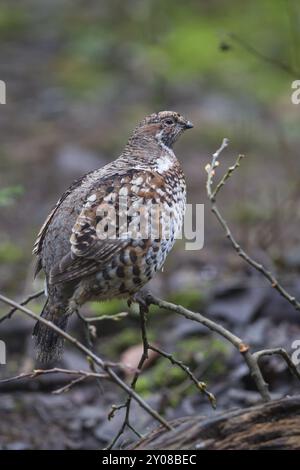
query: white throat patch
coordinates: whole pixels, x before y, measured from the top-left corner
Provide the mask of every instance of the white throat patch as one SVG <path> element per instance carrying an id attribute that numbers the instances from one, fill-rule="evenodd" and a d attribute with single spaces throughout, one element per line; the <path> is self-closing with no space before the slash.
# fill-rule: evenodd
<path id="1" fill-rule="evenodd" d="M 161 157 L 157 160 L 156 165 L 157 170 L 159 173 L 163 173 L 169 170 L 174 164 L 173 158 L 172 160 L 169 155 L 164 155 L 166 156 Z"/>
<path id="2" fill-rule="evenodd" d="M 160 173 L 164 173 L 164 172 L 169 170 L 174 164 L 174 159 L 176 159 L 175 155 L 173 151 L 173 150 L 163 143 L 161 139 L 162 135 L 162 131 L 160 131 L 155 136 L 161 147 L 167 154 L 166 154 L 158 159 L 156 163 L 157 165 L 157 171 Z"/>

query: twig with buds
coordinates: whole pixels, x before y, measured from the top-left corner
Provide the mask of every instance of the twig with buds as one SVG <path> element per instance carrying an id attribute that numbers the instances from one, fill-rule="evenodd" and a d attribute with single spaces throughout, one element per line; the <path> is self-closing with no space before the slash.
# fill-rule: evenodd
<path id="1" fill-rule="evenodd" d="M 149 342 L 147 334 L 146 323 L 148 310 L 148 306 L 152 303 L 149 298 L 154 299 L 149 293 L 144 293 L 142 302 L 139 302 L 139 310 L 141 323 L 141 327 L 143 347 L 143 351 L 138 366 L 131 383 L 131 387 L 135 389 L 139 377 L 144 365 L 148 358 L 149 350 L 152 350 L 156 352 L 161 356 L 169 360 L 171 364 L 176 365 L 182 369 L 190 380 L 196 385 L 197 390 L 207 397 L 212 407 L 216 409 L 216 400 L 213 394 L 207 390 L 207 383 L 199 381 L 189 368 L 189 367 L 182 362 L 178 360 L 170 353 L 168 353 L 150 343 Z M 117 411 L 125 408 L 125 414 L 123 422 L 118 432 L 106 449 L 112 449 L 118 440 L 125 431 L 127 427 L 140 437 L 142 437 L 130 423 L 130 410 L 132 399 L 133 398 L 129 396 L 124 404 L 117 405 L 113 405 L 109 415 L 109 419 L 112 419 Z"/>
<path id="2" fill-rule="evenodd" d="M 256 260 L 246 253 L 236 240 L 229 227 L 226 221 L 222 215 L 216 204 L 216 197 L 219 192 L 233 172 L 240 166 L 240 161 L 245 156 L 239 155 L 234 165 L 230 167 L 220 181 L 213 190 L 213 177 L 215 174 L 215 170 L 218 165 L 218 159 L 222 151 L 228 146 L 229 142 L 228 138 L 224 138 L 221 146 L 217 152 L 213 154 L 211 164 L 206 165 L 206 170 L 208 174 L 207 179 L 207 195 L 211 203 L 211 210 L 214 214 L 225 232 L 225 234 L 232 246 L 239 256 L 247 262 L 251 266 L 261 273 L 270 283 L 273 288 L 278 291 L 280 295 L 284 297 L 296 310 L 300 311 L 300 302 L 286 290 L 274 275 L 261 263 Z"/>
<path id="3" fill-rule="evenodd" d="M 229 167 L 227 171 L 223 176 L 217 185 L 213 189 L 213 178 L 215 175 L 215 170 L 219 165 L 219 159 L 221 152 L 229 145 L 229 140 L 224 138 L 221 146 L 212 156 L 211 163 L 206 166 L 206 170 L 208 174 L 207 179 L 207 196 L 211 203 L 211 209 L 220 224 L 224 230 L 226 235 L 232 246 L 239 256 L 247 262 L 251 266 L 261 273 L 271 284 L 273 288 L 277 290 L 281 296 L 285 298 L 289 303 L 293 305 L 296 310 L 300 310 L 300 302 L 296 298 L 289 294 L 270 271 L 266 269 L 264 265 L 254 259 L 246 253 L 244 249 L 240 246 L 234 237 L 226 221 L 217 206 L 216 201 L 216 196 L 235 170 L 240 166 L 240 160 L 245 157 L 239 154 L 233 166 Z M 259 351 L 251 354 L 247 345 L 235 343 L 237 338 L 233 338 L 232 344 L 237 346 L 243 355 L 252 376 L 260 393 L 264 400 L 269 400 L 270 396 L 268 390 L 268 386 L 265 382 L 259 366 L 259 361 L 261 357 L 269 355 L 280 355 L 286 362 L 291 372 L 300 380 L 300 374 L 286 351 L 282 348 L 278 348 Z M 219 333 L 223 335 L 224 331 L 221 331 L 218 324 Z M 227 339 L 231 340 L 227 332 Z"/>

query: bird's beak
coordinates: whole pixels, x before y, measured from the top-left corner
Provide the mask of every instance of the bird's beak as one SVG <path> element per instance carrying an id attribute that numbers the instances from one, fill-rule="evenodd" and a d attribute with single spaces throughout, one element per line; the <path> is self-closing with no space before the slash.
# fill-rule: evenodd
<path id="1" fill-rule="evenodd" d="M 186 129 L 190 129 L 194 127 L 193 123 L 190 121 L 186 121 L 185 123 L 185 127 Z"/>

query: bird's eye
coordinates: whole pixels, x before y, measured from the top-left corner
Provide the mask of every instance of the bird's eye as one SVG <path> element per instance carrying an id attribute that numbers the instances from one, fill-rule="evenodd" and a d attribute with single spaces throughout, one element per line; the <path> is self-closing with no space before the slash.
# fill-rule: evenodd
<path id="1" fill-rule="evenodd" d="M 173 119 L 166 119 L 165 122 L 167 125 L 172 125 L 173 123 Z"/>

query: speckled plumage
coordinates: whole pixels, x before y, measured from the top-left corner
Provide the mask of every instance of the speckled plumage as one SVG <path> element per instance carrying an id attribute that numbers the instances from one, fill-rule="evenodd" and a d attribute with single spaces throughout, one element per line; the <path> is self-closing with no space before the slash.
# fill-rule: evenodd
<path id="1" fill-rule="evenodd" d="M 37 272 L 42 269 L 46 276 L 48 299 L 41 314 L 62 328 L 66 328 L 68 318 L 79 306 L 92 299 L 104 300 L 115 297 L 131 297 L 142 288 L 163 265 L 167 255 L 174 244 L 177 232 L 181 229 L 185 208 L 186 187 L 183 173 L 171 147 L 181 133 L 192 125 L 176 112 L 164 111 L 147 117 L 138 125 L 120 157 L 99 170 L 95 170 L 73 184 L 62 196 L 46 220 L 40 231 L 33 251 L 37 256 Z M 39 360 L 46 362 L 52 361 L 60 356 L 64 342 L 52 330 L 37 322 L 34 332 L 36 339 Z M 150 226 L 159 230 L 155 237 L 137 235 L 141 211 L 150 215 L 153 206 L 159 209 L 159 213 L 151 218 Z M 123 208 L 122 201 L 127 201 L 128 212 Z M 116 229 L 115 238 L 111 238 L 110 233 L 112 229 Z M 110 216 L 110 211 L 117 215 L 115 222 Z M 162 235 L 162 228 L 167 229 L 167 236 Z"/>

